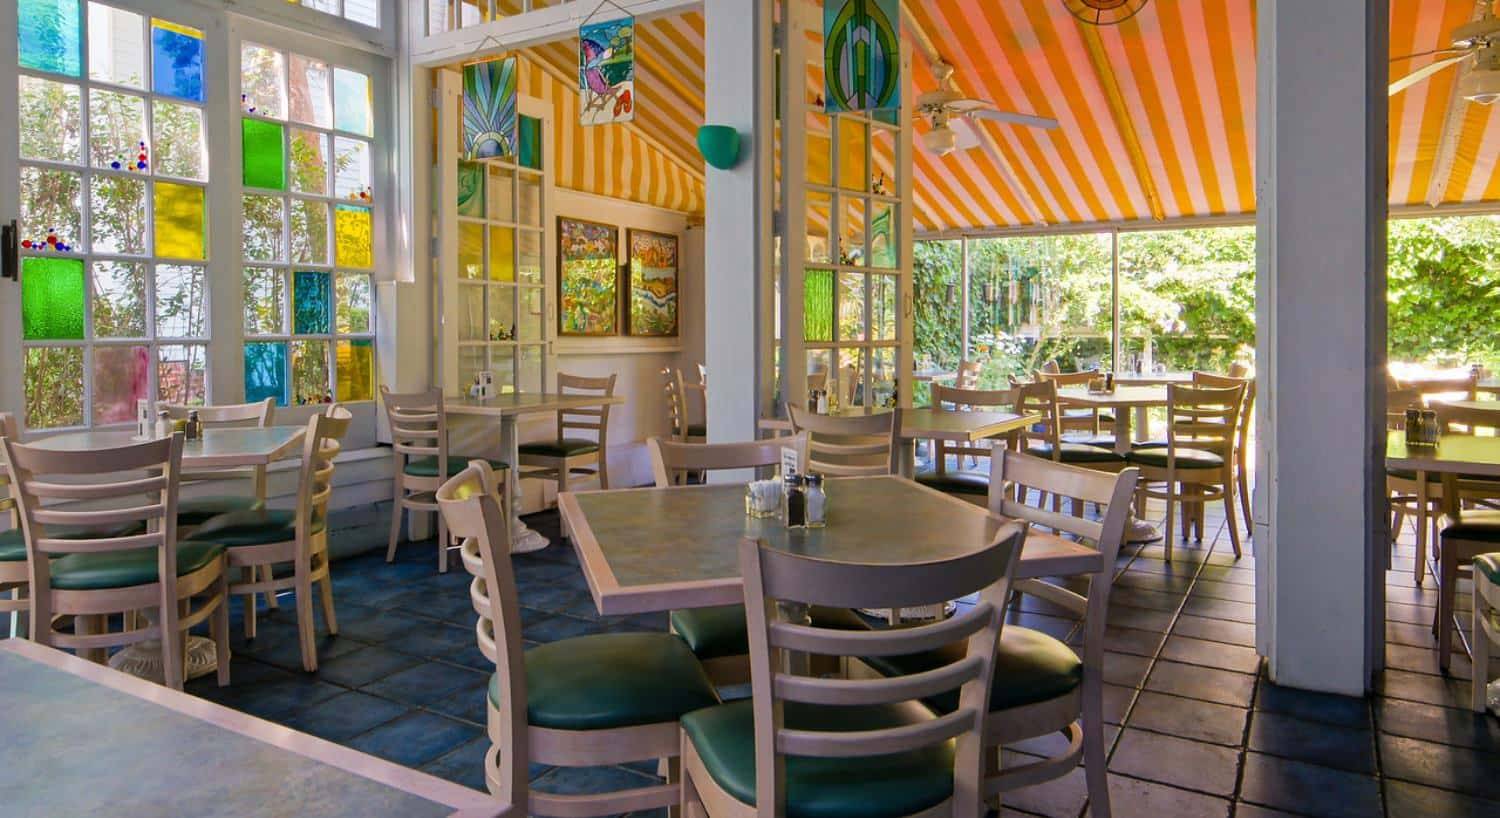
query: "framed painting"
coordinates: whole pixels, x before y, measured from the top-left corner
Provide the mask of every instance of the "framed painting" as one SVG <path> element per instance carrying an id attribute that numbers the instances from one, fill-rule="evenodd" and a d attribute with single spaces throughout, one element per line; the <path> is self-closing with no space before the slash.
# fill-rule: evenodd
<path id="1" fill-rule="evenodd" d="M 643 230 L 626 229 L 629 266 L 629 290 L 626 314 L 628 334 L 634 336 L 677 336 L 678 330 L 678 236 Z"/>
<path id="2" fill-rule="evenodd" d="M 557 232 L 559 273 L 558 278 L 558 334 L 565 336 L 610 336 L 619 334 L 619 289 L 618 228 L 612 225 L 559 216 Z"/>

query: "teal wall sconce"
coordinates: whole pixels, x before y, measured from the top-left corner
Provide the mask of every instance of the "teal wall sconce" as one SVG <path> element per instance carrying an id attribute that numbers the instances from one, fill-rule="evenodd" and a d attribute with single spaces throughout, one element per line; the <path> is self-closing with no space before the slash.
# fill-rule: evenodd
<path id="1" fill-rule="evenodd" d="M 707 163 L 713 167 L 723 170 L 730 169 L 738 163 L 740 151 L 740 135 L 733 127 L 722 125 L 704 125 L 699 128 L 697 134 L 697 142 L 700 152 Z"/>

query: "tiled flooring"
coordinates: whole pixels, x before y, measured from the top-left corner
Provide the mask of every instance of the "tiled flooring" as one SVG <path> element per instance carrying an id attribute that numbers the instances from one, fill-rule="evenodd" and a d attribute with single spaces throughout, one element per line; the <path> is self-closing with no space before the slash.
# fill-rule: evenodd
<path id="1" fill-rule="evenodd" d="M 1160 543 L 1122 553 L 1110 610 L 1105 692 L 1114 816 L 1179 816 L 1500 816 L 1500 721 L 1467 711 L 1468 661 L 1455 656 L 1452 679 L 1438 675 L 1429 629 L 1436 591 L 1411 584 L 1411 545 L 1403 546 L 1388 581 L 1388 668 L 1381 676 L 1378 695 L 1366 700 L 1306 693 L 1271 685 L 1259 671 L 1254 642 L 1253 557 L 1233 558 L 1221 517 L 1211 514 L 1205 544 L 1177 546 L 1172 565 L 1163 562 Z M 458 565 L 447 575 L 436 574 L 432 544 L 410 544 L 392 566 L 377 551 L 334 564 L 341 635 L 321 645 L 322 667 L 315 676 L 301 673 L 289 607 L 262 619 L 260 638 L 246 644 L 237 634 L 232 687 L 221 690 L 202 679 L 190 688 L 208 698 L 481 789 L 487 664 L 474 645 L 466 575 Z M 557 544 L 541 552 L 516 558 L 526 639 L 535 643 L 608 630 L 665 629 L 664 615 L 600 620 L 570 548 Z M 1082 770 L 1057 781 L 1008 795 L 1006 815 L 1077 816 L 1088 814 Z M 652 771 L 643 768 L 533 769 L 535 787 L 565 792 L 645 782 Z M 1068 638 L 1074 624 L 1028 597 L 1015 621 Z M 527 521 L 556 541 L 557 517 L 548 512 Z M 1032 753 L 1055 743 L 1050 738 L 1013 747 L 1012 753 Z M 383 539 L 381 530 L 340 531 L 338 536 Z"/>

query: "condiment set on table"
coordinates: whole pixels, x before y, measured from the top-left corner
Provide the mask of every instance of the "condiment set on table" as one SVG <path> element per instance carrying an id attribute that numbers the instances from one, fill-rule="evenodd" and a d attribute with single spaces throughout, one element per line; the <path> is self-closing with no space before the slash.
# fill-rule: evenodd
<path id="1" fill-rule="evenodd" d="M 767 518 L 778 515 L 786 528 L 821 528 L 826 524 L 827 502 L 823 475 L 799 473 L 798 452 L 785 447 L 782 451 L 782 480 L 759 480 L 749 483 L 746 488 L 746 514 L 753 518 Z"/>
<path id="2" fill-rule="evenodd" d="M 1405 410 L 1405 435 L 1407 447 L 1436 447 L 1440 435 L 1440 429 L 1435 410 L 1429 409 L 1421 409 L 1412 407 Z"/>
<path id="3" fill-rule="evenodd" d="M 1090 379 L 1087 385 L 1087 391 L 1091 394 L 1113 394 L 1115 390 L 1114 372 L 1106 372 L 1101 376 L 1097 376 Z"/>

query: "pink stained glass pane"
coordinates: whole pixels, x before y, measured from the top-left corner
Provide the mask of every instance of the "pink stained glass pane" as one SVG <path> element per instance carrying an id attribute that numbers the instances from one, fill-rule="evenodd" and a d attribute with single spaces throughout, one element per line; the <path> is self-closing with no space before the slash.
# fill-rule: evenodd
<path id="1" fill-rule="evenodd" d="M 99 346 L 93 350 L 93 423 L 98 424 L 124 423 L 135 420 L 137 400 L 149 398 L 149 349 L 144 346 Z"/>

